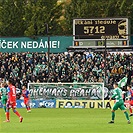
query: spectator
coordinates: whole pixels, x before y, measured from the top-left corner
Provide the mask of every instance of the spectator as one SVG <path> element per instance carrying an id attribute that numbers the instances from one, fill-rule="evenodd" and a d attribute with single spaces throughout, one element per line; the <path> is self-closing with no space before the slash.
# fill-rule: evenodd
<path id="1" fill-rule="evenodd" d="M 99 52 L 85 52 L 81 54 L 77 53 L 71 53 L 67 52 L 58 54 L 50 54 L 50 68 L 48 68 L 48 54 L 46 53 L 43 54 L 26 52 L 24 53 L 4 53 L 0 54 L 0 78 L 4 78 L 2 79 L 7 80 L 11 77 L 14 78 L 17 87 L 21 89 L 22 85 L 27 85 L 28 82 L 82 82 L 102 82 L 106 79 L 106 82 L 106 83 L 111 85 L 114 81 L 119 81 L 125 75 L 129 76 L 128 77 L 128 84 L 132 83 L 133 85 L 133 55 L 132 53 L 128 54 L 124 53 L 107 53 L 106 60 L 106 78 L 105 78 L 104 79 L 105 67 L 105 63 L 104 54 Z"/>

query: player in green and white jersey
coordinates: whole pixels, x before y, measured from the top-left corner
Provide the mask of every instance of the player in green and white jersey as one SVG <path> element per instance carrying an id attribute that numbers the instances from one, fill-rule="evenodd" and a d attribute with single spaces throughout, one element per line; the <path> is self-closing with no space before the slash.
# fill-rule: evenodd
<path id="1" fill-rule="evenodd" d="M 0 93 L 1 99 L 3 106 L 5 112 L 6 112 L 6 108 L 7 98 L 7 90 L 4 86 L 4 83 L 1 83 Z"/>
<path id="2" fill-rule="evenodd" d="M 126 110 L 126 106 L 125 108 L 124 103 L 122 96 L 122 90 L 119 88 L 117 83 L 114 83 L 113 86 L 114 88 L 112 97 L 110 98 L 110 102 L 113 98 L 114 100 L 115 98 L 116 102 L 113 107 L 112 112 L 112 120 L 108 123 L 114 123 L 115 115 L 115 111 L 119 108 L 123 111 L 125 115 L 129 125 L 130 123 L 129 116 Z"/>

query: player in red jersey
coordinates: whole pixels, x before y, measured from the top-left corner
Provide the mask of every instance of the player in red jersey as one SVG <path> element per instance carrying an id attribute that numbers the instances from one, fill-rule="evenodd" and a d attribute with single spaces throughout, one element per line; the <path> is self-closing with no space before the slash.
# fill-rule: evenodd
<path id="1" fill-rule="evenodd" d="M 10 122 L 10 115 L 9 111 L 11 107 L 13 111 L 19 118 L 21 123 L 23 120 L 23 118 L 16 109 L 16 89 L 14 85 L 13 87 L 12 81 L 10 78 L 8 81 L 8 98 L 6 106 L 6 121 L 4 122 Z"/>
<path id="2" fill-rule="evenodd" d="M 129 90 L 129 94 L 128 98 L 130 99 L 129 104 L 130 117 L 131 116 L 133 116 L 132 110 L 131 106 L 133 106 L 133 91 L 131 85 L 128 85 L 127 88 L 128 92 Z"/>
<path id="3" fill-rule="evenodd" d="M 30 95 L 29 91 L 25 88 L 27 87 L 25 86 L 22 87 L 23 91 L 22 89 L 22 95 L 24 98 L 24 103 L 26 106 L 27 112 L 31 112 L 30 105 L 29 106 Z"/>

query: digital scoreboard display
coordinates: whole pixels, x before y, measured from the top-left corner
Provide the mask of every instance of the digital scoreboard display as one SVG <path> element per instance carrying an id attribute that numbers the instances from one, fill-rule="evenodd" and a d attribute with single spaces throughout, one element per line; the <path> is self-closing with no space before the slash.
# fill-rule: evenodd
<path id="1" fill-rule="evenodd" d="M 106 18 L 102 19 L 74 19 L 73 22 L 73 29 L 74 41 L 79 41 L 83 42 L 92 41 L 96 44 L 95 45 L 99 44 L 99 41 L 107 39 L 105 40 L 109 41 L 115 41 L 114 45 L 120 44 L 125 46 L 125 44 L 127 45 L 128 43 L 126 42 L 130 39 L 129 38 L 127 35 L 129 34 L 129 22 L 128 18 Z M 119 43 L 116 43 L 116 41 L 119 41 Z M 84 44 L 88 44 L 90 43 L 86 43 Z"/>

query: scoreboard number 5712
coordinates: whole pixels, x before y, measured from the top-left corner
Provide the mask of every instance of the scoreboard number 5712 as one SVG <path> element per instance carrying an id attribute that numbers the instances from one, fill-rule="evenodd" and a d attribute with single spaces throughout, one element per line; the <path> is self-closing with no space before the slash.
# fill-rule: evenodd
<path id="1" fill-rule="evenodd" d="M 105 31 L 105 26 L 84 26 L 84 34 L 94 34 L 103 33 L 104 35 Z"/>

